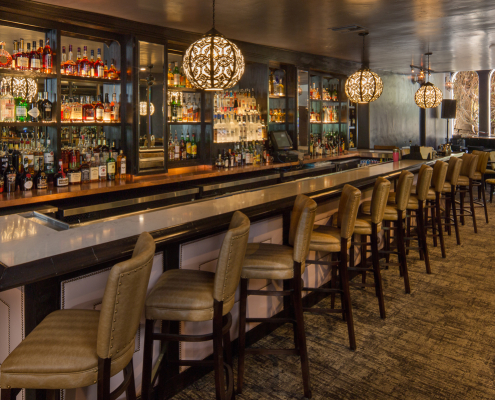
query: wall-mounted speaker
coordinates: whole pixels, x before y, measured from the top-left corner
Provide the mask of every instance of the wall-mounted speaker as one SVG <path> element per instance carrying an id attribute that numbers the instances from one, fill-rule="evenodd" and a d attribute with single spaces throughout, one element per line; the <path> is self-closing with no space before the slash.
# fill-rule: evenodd
<path id="1" fill-rule="evenodd" d="M 441 118 L 446 119 L 455 119 L 456 117 L 456 100 L 443 99 L 442 101 Z"/>

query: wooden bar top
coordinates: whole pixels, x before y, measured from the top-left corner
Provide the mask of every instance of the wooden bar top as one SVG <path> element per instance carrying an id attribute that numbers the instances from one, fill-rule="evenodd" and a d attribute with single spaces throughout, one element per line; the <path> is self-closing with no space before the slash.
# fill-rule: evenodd
<path id="1" fill-rule="evenodd" d="M 76 185 L 60 188 L 49 185 L 48 189 L 40 190 L 32 189 L 34 190 L 24 192 L 18 190 L 13 193 L 4 193 L 0 194 L 0 208 L 10 207 L 51 201 L 119 191 L 149 187 L 203 179 L 226 176 L 272 169 L 292 167 L 301 164 L 298 162 L 273 164 L 251 165 L 226 169 L 220 169 L 207 165 L 202 165 L 193 167 L 177 168 L 171 170 L 165 174 L 138 176 L 133 176 L 126 181 L 105 181 Z M 301 163 L 305 164 L 328 161 L 333 161 L 359 157 L 359 152 L 350 152 L 345 155 L 306 159 Z"/>

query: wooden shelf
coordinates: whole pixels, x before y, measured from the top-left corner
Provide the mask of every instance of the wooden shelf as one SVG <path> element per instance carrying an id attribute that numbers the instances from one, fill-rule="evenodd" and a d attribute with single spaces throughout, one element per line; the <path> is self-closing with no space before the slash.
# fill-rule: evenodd
<path id="1" fill-rule="evenodd" d="M 189 159 L 176 161 L 172 161 L 168 160 L 167 165 L 168 169 L 178 168 L 186 166 L 192 166 L 201 165 L 204 163 L 198 158 L 194 159 Z"/>
<path id="2" fill-rule="evenodd" d="M 284 124 L 287 122 L 283 121 L 285 122 L 274 122 L 270 121 L 267 123 L 272 124 Z"/>
<path id="3" fill-rule="evenodd" d="M 203 91 L 202 90 L 193 88 L 177 87 L 167 87 L 167 89 L 168 91 L 189 92 L 199 93 Z"/>
<path id="4" fill-rule="evenodd" d="M 201 125 L 201 122 L 167 122 L 168 125 L 174 125 L 172 126 L 183 125 Z"/>
<path id="5" fill-rule="evenodd" d="M 79 82 L 97 83 L 104 84 L 120 84 L 121 80 L 120 79 L 116 80 L 100 78 L 83 77 L 67 75 L 61 75 L 61 81 L 68 80 L 66 81 Z"/>
<path id="6" fill-rule="evenodd" d="M 112 126 L 119 127 L 121 123 L 122 122 L 113 123 L 109 123 L 107 122 L 103 123 L 91 122 L 87 123 L 83 122 L 82 123 L 70 122 L 62 122 L 61 125 L 63 127 L 69 127 L 73 126 L 76 127 L 103 126 Z"/>
<path id="7" fill-rule="evenodd" d="M 269 99 L 285 99 L 285 96 L 279 96 L 273 95 L 269 95 Z"/>
<path id="8" fill-rule="evenodd" d="M 354 129 L 357 127 L 353 126 L 349 126 L 349 129 Z"/>
<path id="9" fill-rule="evenodd" d="M 55 79 L 57 78 L 57 74 L 52 74 L 39 73 L 32 71 L 23 71 L 7 69 L 0 69 L 0 74 L 4 75 L 21 76 L 23 77 L 37 79 L 35 78 L 43 79 L 50 78 Z"/>
<path id="10" fill-rule="evenodd" d="M 57 123 L 55 122 L 47 122 L 45 123 L 41 122 L 0 122 L 0 127 L 53 127 L 57 125 Z"/>

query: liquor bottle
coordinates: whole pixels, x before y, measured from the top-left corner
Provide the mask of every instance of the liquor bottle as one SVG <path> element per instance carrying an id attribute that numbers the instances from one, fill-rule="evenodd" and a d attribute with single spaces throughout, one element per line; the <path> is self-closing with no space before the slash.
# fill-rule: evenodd
<path id="1" fill-rule="evenodd" d="M 285 95 L 285 91 L 284 86 L 282 80 L 282 78 L 280 78 L 278 88 L 278 94 L 279 96 L 283 96 Z"/>
<path id="2" fill-rule="evenodd" d="M 186 159 L 192 159 L 192 144 L 189 138 L 189 131 L 187 131 L 186 138 L 186 143 L 185 141 L 186 149 Z"/>
<path id="3" fill-rule="evenodd" d="M 108 146 L 107 147 L 106 139 L 103 139 L 103 143 L 101 147 L 100 159 L 101 157 L 106 164 L 106 162 L 110 156 L 110 150 Z"/>
<path id="4" fill-rule="evenodd" d="M 82 105 L 78 100 L 77 97 L 74 97 L 72 102 L 71 105 L 71 122 L 78 123 L 83 122 Z"/>
<path id="5" fill-rule="evenodd" d="M 57 173 L 55 174 L 54 179 L 54 186 L 57 187 L 67 187 L 69 184 L 69 179 L 68 179 L 63 167 L 63 161 L 59 159 L 59 168 Z"/>
<path id="6" fill-rule="evenodd" d="M 81 76 L 82 70 L 82 66 L 81 64 L 82 60 L 81 53 L 81 49 L 79 46 L 77 49 L 77 52 L 75 64 L 75 71 L 74 75 L 79 76 Z"/>
<path id="7" fill-rule="evenodd" d="M 168 87 L 173 87 L 174 85 L 174 75 L 172 71 L 171 63 L 169 63 L 168 73 L 167 82 Z"/>
<path id="8" fill-rule="evenodd" d="M 116 123 L 120 122 L 120 106 L 116 98 L 116 93 L 114 92 L 112 96 L 112 101 L 110 104 L 110 121 Z"/>
<path id="9" fill-rule="evenodd" d="M 176 114 L 177 122 L 183 122 L 182 119 L 183 114 L 182 111 L 181 96 L 179 95 L 177 96 L 176 107 Z"/>
<path id="10" fill-rule="evenodd" d="M 178 63 L 176 62 L 175 61 L 174 71 L 173 69 L 174 81 L 174 87 L 179 87 L 180 85 L 180 72 L 178 67 Z"/>
<path id="11" fill-rule="evenodd" d="M 107 180 L 112 181 L 116 180 L 115 179 L 116 171 L 116 161 L 113 157 L 111 153 L 110 152 L 109 158 L 108 158 L 106 163 L 107 175 Z"/>
<path id="12" fill-rule="evenodd" d="M 91 155 L 87 154 L 85 160 L 81 155 L 82 160 L 80 169 L 81 179 L 81 183 L 89 183 L 90 181 L 90 156 Z"/>
<path id="13" fill-rule="evenodd" d="M 116 148 L 115 141 L 112 141 L 112 144 L 110 148 L 110 153 L 111 157 L 115 159 L 117 161 L 119 153 L 118 149 Z"/>
<path id="14" fill-rule="evenodd" d="M 8 193 L 15 192 L 17 184 L 17 171 L 13 163 L 13 155 L 9 153 L 8 156 L 8 164 L 5 170 L 3 175 L 4 177 L 4 191 Z"/>
<path id="15" fill-rule="evenodd" d="M 111 108 L 109 100 L 108 93 L 106 93 L 105 96 L 105 101 L 103 105 L 104 109 L 103 118 L 103 122 L 111 122 Z"/>
<path id="16" fill-rule="evenodd" d="M 106 181 L 107 179 L 107 164 L 105 159 L 103 158 L 105 157 L 100 157 L 100 159 L 98 169 L 98 180 L 101 181 Z"/>
<path id="17" fill-rule="evenodd" d="M 107 78 L 113 80 L 119 79 L 118 71 L 117 70 L 115 66 L 115 61 L 116 60 L 112 59 L 110 68 L 108 70 L 107 74 Z"/>
<path id="18" fill-rule="evenodd" d="M 177 131 L 175 131 L 174 151 L 174 160 L 176 161 L 180 160 L 180 153 L 181 155 L 180 148 L 180 144 L 178 140 Z"/>
<path id="19" fill-rule="evenodd" d="M 334 88 L 332 94 L 332 99 L 333 101 L 337 101 L 338 99 L 337 85 L 334 85 Z"/>
<path id="20" fill-rule="evenodd" d="M 123 150 L 120 150 L 120 153 L 117 158 L 117 175 L 116 179 L 121 180 L 126 180 L 126 158 L 123 152 Z"/>
<path id="21" fill-rule="evenodd" d="M 11 67 L 16 70 L 18 69 L 17 60 L 17 59 L 19 56 L 19 44 L 16 39 L 15 41 L 14 39 L 13 46 L 12 59 L 12 63 Z"/>
<path id="22" fill-rule="evenodd" d="M 35 176 L 34 179 L 34 184 L 35 188 L 39 190 L 46 189 L 48 188 L 48 177 L 45 171 L 42 168 L 37 171 Z"/>
<path id="23" fill-rule="evenodd" d="M 0 44 L 0 69 L 11 69 L 12 67 L 12 56 L 5 49 L 5 42 L 1 41 Z"/>
<path id="24" fill-rule="evenodd" d="M 0 122 L 13 122 L 15 119 L 15 104 L 14 99 L 10 93 L 10 88 L 8 84 L 2 87 L 0 99 Z"/>
<path id="25" fill-rule="evenodd" d="M 60 68 L 61 75 L 66 75 L 65 69 L 67 62 L 66 46 L 62 46 L 62 58 Z"/>
<path id="26" fill-rule="evenodd" d="M 177 109 L 176 96 L 172 96 L 171 108 L 172 116 L 171 118 L 172 122 L 177 122 Z"/>
<path id="27" fill-rule="evenodd" d="M 20 97 L 16 97 L 15 100 L 15 110 L 16 122 L 27 122 L 27 118 L 28 104 L 26 100 L 24 98 Z"/>
<path id="28" fill-rule="evenodd" d="M 102 95 L 98 95 L 97 100 L 97 101 L 94 108 L 95 110 L 95 121 L 98 122 L 103 122 L 104 120 L 104 107 L 102 103 Z"/>
<path id="29" fill-rule="evenodd" d="M 87 56 L 87 46 L 83 46 L 83 56 L 78 65 L 78 75 L 82 77 L 87 77 L 89 76 L 90 68 L 90 62 Z"/>
<path id="30" fill-rule="evenodd" d="M 29 58 L 25 51 L 24 50 L 24 39 L 20 38 L 20 47 L 17 59 L 17 69 L 20 70 L 25 71 L 29 70 Z"/>
<path id="31" fill-rule="evenodd" d="M 192 137 L 191 146 L 191 153 L 192 159 L 197 159 L 198 154 L 197 153 L 197 144 L 195 140 L 195 136 L 193 133 Z"/>
<path id="32" fill-rule="evenodd" d="M 273 71 L 271 71 L 269 77 L 269 95 L 273 95 L 275 94 L 274 79 L 274 75 Z"/>
<path id="33" fill-rule="evenodd" d="M 52 54 L 53 54 L 49 44 L 49 39 L 46 39 L 45 48 L 44 46 L 43 53 L 42 63 L 43 67 L 43 73 L 50 74 L 52 73 Z"/>
<path id="34" fill-rule="evenodd" d="M 185 76 L 183 71 L 183 67 L 181 64 L 180 71 L 180 87 L 184 87 L 184 88 L 186 87 L 186 83 L 185 80 L 186 82 Z"/>
<path id="35" fill-rule="evenodd" d="M 83 117 L 83 122 L 88 123 L 94 123 L 95 121 L 95 107 L 91 104 L 90 97 L 91 96 L 86 96 L 86 99 L 82 107 Z"/>
<path id="36" fill-rule="evenodd" d="M 44 171 L 43 156 L 42 146 L 39 137 L 38 138 L 37 144 L 33 152 L 34 154 L 34 170 L 36 174 L 40 170 Z"/>
<path id="37" fill-rule="evenodd" d="M 68 59 L 66 62 L 64 67 L 64 71 L 65 75 L 71 75 L 69 76 L 77 75 L 77 71 L 76 62 L 73 60 L 73 56 L 72 45 L 69 45 L 69 48 Z"/>
<path id="38" fill-rule="evenodd" d="M 26 44 L 26 57 L 28 61 L 27 60 L 28 66 L 28 70 L 31 70 L 31 56 L 30 58 L 31 52 L 31 44 L 32 43 L 28 42 Z"/>
<path id="39" fill-rule="evenodd" d="M 89 61 L 89 69 L 88 76 L 91 77 L 95 77 L 95 64 L 94 55 L 94 51 L 92 48 L 91 53 L 91 57 Z"/>
<path id="40" fill-rule="evenodd" d="M 53 121 L 52 108 L 52 103 L 48 98 L 48 92 L 44 92 L 43 96 L 44 98 L 42 105 L 42 121 L 45 122 L 51 122 Z"/>
<path id="41" fill-rule="evenodd" d="M 98 48 L 97 51 L 97 58 L 94 65 L 94 69 L 95 77 L 102 78 L 104 77 L 104 66 L 103 62 L 101 58 L 101 48 Z"/>
<path id="42" fill-rule="evenodd" d="M 106 80 L 108 77 L 108 71 L 107 62 L 105 59 L 104 66 L 103 76 Z"/>
<path id="43" fill-rule="evenodd" d="M 38 53 L 40 57 L 41 62 L 40 63 L 40 67 L 42 71 L 43 65 L 43 52 L 44 48 L 43 45 L 43 41 L 41 38 L 39 41 L 39 46 L 37 50 Z"/>
<path id="44" fill-rule="evenodd" d="M 180 144 L 180 150 L 181 160 L 186 160 L 187 158 L 187 150 L 186 143 L 184 139 L 184 134 L 182 134 L 182 138 Z"/>
<path id="45" fill-rule="evenodd" d="M 95 156 L 91 157 L 90 166 L 90 182 L 97 182 L 99 177 L 99 170 L 97 162 L 95 160 Z"/>
<path id="46" fill-rule="evenodd" d="M 55 172 L 55 159 L 53 150 L 51 147 L 51 143 L 50 138 L 47 134 L 46 144 L 46 148 L 45 146 L 43 157 L 44 157 L 44 170 L 48 176 L 50 182 L 51 178 Z"/>
<path id="47" fill-rule="evenodd" d="M 41 122 L 42 120 L 42 113 L 41 113 L 39 108 L 38 107 L 38 100 L 33 97 L 33 98 L 28 104 L 27 120 L 31 122 Z"/>

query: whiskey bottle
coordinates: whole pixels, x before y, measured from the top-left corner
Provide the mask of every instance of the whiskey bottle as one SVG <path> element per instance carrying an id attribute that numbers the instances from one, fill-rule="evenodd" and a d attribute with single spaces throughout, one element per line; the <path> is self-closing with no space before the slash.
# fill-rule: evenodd
<path id="1" fill-rule="evenodd" d="M 180 72 L 178 67 L 178 63 L 177 62 L 173 63 L 175 64 L 173 72 L 174 80 L 174 87 L 179 87 L 180 85 Z"/>
<path id="2" fill-rule="evenodd" d="M 8 193 L 15 192 L 16 188 L 17 176 L 17 171 L 13 164 L 13 158 L 12 154 L 8 154 L 8 164 L 6 169 L 5 170 L 3 175 L 4 179 L 4 191 Z"/>
<path id="3" fill-rule="evenodd" d="M 83 118 L 82 117 L 82 106 L 77 99 L 77 97 L 74 97 L 72 102 L 71 105 L 71 122 L 75 122 L 78 123 L 82 122 Z"/>
<path id="4" fill-rule="evenodd" d="M 97 182 L 99 179 L 99 175 L 98 177 L 99 171 L 99 170 L 97 162 L 95 161 L 95 157 L 91 157 L 90 168 L 90 182 Z"/>
<path id="5" fill-rule="evenodd" d="M 43 156 L 44 158 L 44 169 L 50 181 L 50 177 L 55 173 L 55 162 L 54 153 L 51 147 L 50 137 L 47 135 L 46 143 L 46 147 L 45 147 Z"/>
<path id="6" fill-rule="evenodd" d="M 16 39 L 13 43 L 12 62 L 12 69 L 18 70 L 18 66 L 17 59 L 19 56 L 19 44 Z"/>
<path id="7" fill-rule="evenodd" d="M 68 179 L 70 185 L 76 184 L 80 184 L 81 182 L 81 172 L 77 166 L 77 161 L 76 155 L 73 154 L 71 157 L 71 162 L 69 170 L 67 174 Z"/>
<path id="8" fill-rule="evenodd" d="M 42 118 L 43 122 L 52 122 L 52 103 L 48 98 L 48 92 L 44 92 L 43 94 L 42 111 Z"/>
<path id="9" fill-rule="evenodd" d="M 29 60 L 28 56 L 24 50 L 24 39 L 20 38 L 20 47 L 18 55 L 16 62 L 17 62 L 17 69 L 20 70 L 25 71 L 29 70 Z"/>
<path id="10" fill-rule="evenodd" d="M 43 169 L 39 169 L 36 174 L 34 180 L 34 184 L 36 189 L 40 190 L 45 189 L 47 189 L 48 185 L 48 177 L 44 170 Z"/>
<path id="11" fill-rule="evenodd" d="M 63 162 L 61 159 L 59 162 L 59 169 L 57 173 L 55 174 L 54 179 L 54 186 L 59 187 L 66 187 L 69 185 L 69 181 L 64 171 L 63 166 Z"/>
<path id="12" fill-rule="evenodd" d="M 103 62 L 101 58 L 101 48 L 98 48 L 97 51 L 97 58 L 94 65 L 94 69 L 95 77 L 102 78 L 104 78 L 104 66 Z"/>
<path id="13" fill-rule="evenodd" d="M 69 48 L 68 59 L 65 64 L 64 71 L 65 75 L 77 75 L 76 63 L 73 59 L 73 56 L 72 45 L 69 45 Z"/>
<path id="14" fill-rule="evenodd" d="M 89 76 L 90 68 L 90 62 L 87 57 L 87 46 L 84 46 L 83 58 L 81 59 L 79 65 L 78 63 L 78 68 L 79 76 L 83 77 L 87 77 Z"/>
<path id="15" fill-rule="evenodd" d="M 82 160 L 80 169 L 81 177 L 81 183 L 89 183 L 91 179 L 90 161 L 89 154 L 87 154 L 86 157 L 86 161 Z"/>
<path id="16" fill-rule="evenodd" d="M 50 74 L 52 73 L 52 51 L 49 44 L 49 39 L 46 39 L 46 43 L 43 52 L 42 65 L 43 63 L 43 73 Z"/>
<path id="17" fill-rule="evenodd" d="M 115 159 L 116 161 L 118 158 L 119 153 L 118 151 L 115 144 L 115 141 L 112 141 L 112 144 L 110 148 L 110 153 L 111 157 Z"/>
<path id="18" fill-rule="evenodd" d="M 95 64 L 94 55 L 94 51 L 92 48 L 91 53 L 91 57 L 89 61 L 89 72 L 88 76 L 90 77 L 94 77 L 95 75 Z"/>
<path id="19" fill-rule="evenodd" d="M 123 152 L 123 150 L 120 150 L 120 154 L 117 158 L 117 179 L 120 180 L 126 180 L 126 158 Z"/>
<path id="20" fill-rule="evenodd" d="M 107 179 L 107 172 L 106 168 L 107 168 L 106 160 L 104 160 L 104 157 L 100 157 L 100 160 L 98 168 L 98 180 L 101 181 L 106 181 Z"/>
<path id="21" fill-rule="evenodd" d="M 112 101 L 110 104 L 110 122 L 116 122 L 114 123 L 120 122 L 120 108 L 116 98 L 116 93 L 114 92 L 112 96 Z"/>
<path id="22" fill-rule="evenodd" d="M 95 121 L 95 108 L 92 104 L 90 100 L 90 96 L 86 96 L 86 100 L 85 100 L 83 105 L 82 106 L 83 118 L 83 122 L 88 123 L 94 123 Z"/>
<path id="23" fill-rule="evenodd" d="M 107 175 L 107 180 L 111 181 L 115 180 L 116 170 L 116 161 L 113 157 L 111 153 L 110 152 L 109 158 L 108 158 L 106 163 Z"/>
<path id="24" fill-rule="evenodd" d="M 110 68 L 108 70 L 107 75 L 108 79 L 114 80 L 119 79 L 119 74 L 115 64 L 116 63 L 114 59 L 112 59 Z"/>
<path id="25" fill-rule="evenodd" d="M 172 71 L 171 63 L 169 63 L 168 70 L 167 79 L 167 83 L 168 87 L 173 87 L 174 85 L 174 75 Z"/>
<path id="26" fill-rule="evenodd" d="M 60 69 L 60 72 L 62 75 L 66 75 L 66 71 L 65 70 L 67 62 L 66 47 L 64 46 L 62 46 L 62 57 Z"/>
<path id="27" fill-rule="evenodd" d="M 103 122 L 107 122 L 105 123 L 111 122 L 111 108 L 108 96 L 108 93 L 106 93 L 105 96 L 105 101 L 103 105 L 104 109 L 103 118 Z"/>
<path id="28" fill-rule="evenodd" d="M 73 75 L 81 76 L 82 70 L 81 72 L 82 68 L 81 61 L 82 63 L 81 53 L 81 49 L 79 46 L 77 49 L 77 52 L 75 64 L 75 74 Z"/>
<path id="29" fill-rule="evenodd" d="M 102 95 L 98 95 L 96 104 L 95 105 L 95 121 L 98 122 L 103 122 L 104 120 L 104 107 L 102 103 Z"/>
<path id="30" fill-rule="evenodd" d="M 192 159 L 192 144 L 189 138 L 189 131 L 187 131 L 185 144 L 186 148 L 186 159 Z"/>

